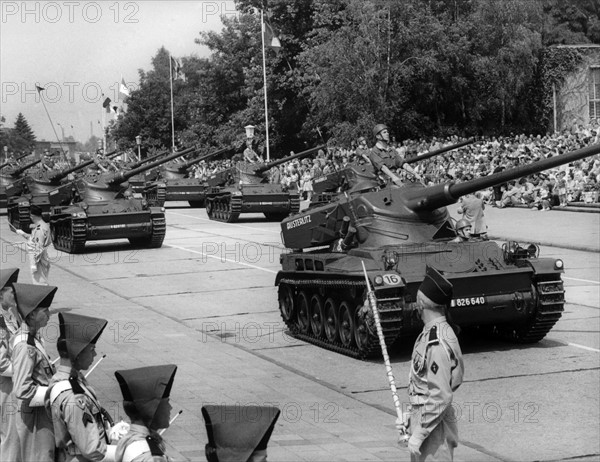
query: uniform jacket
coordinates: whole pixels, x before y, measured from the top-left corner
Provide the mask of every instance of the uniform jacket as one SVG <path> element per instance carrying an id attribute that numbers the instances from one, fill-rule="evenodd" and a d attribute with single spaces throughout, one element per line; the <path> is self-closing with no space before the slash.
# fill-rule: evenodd
<path id="1" fill-rule="evenodd" d="M 419 422 L 411 422 L 412 434 L 421 441 L 425 440 L 437 425 L 439 425 L 447 414 L 453 398 L 453 393 L 462 383 L 464 368 L 461 349 L 456 336 L 443 315 L 425 325 L 422 332 L 417 339 L 413 350 L 408 391 L 410 403 L 414 407 L 418 407 L 420 412 L 416 414 L 419 418 Z"/>
<path id="2" fill-rule="evenodd" d="M 94 391 L 89 385 L 82 374 L 65 365 L 60 365 L 50 382 L 50 388 L 46 397 L 48 406 L 51 413 L 57 450 L 60 461 L 100 461 L 104 459 L 107 449 L 106 425 L 102 410 Z M 77 377 L 73 381 L 69 381 L 69 377 Z"/>
<path id="3" fill-rule="evenodd" d="M 391 169 L 392 168 L 401 167 L 402 162 L 397 151 L 393 148 L 389 146 L 384 148 L 376 144 L 370 151 L 368 155 L 371 162 L 377 170 L 380 170 L 382 165 L 384 165 Z"/>

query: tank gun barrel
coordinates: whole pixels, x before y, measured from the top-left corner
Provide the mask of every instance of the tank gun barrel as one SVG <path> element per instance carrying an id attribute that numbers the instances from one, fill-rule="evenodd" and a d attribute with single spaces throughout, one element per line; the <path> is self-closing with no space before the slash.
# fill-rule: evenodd
<path id="1" fill-rule="evenodd" d="M 202 155 L 198 157 L 192 159 L 179 166 L 179 171 L 182 172 L 186 170 L 190 167 L 204 160 L 206 160 L 226 154 L 234 149 L 229 147 L 227 148 L 223 148 L 208 154 Z"/>
<path id="2" fill-rule="evenodd" d="M 129 165 L 130 170 L 131 169 L 136 168 L 148 162 L 155 160 L 168 153 L 170 151 L 164 151 L 149 157 L 136 161 Z"/>
<path id="3" fill-rule="evenodd" d="M 474 137 L 465 141 L 452 145 L 447 146 L 431 151 L 425 153 L 409 159 L 407 159 L 403 162 L 406 164 L 411 164 L 442 154 L 452 150 L 460 148 L 471 144 L 475 142 Z"/>
<path id="4" fill-rule="evenodd" d="M 21 156 L 20 156 L 13 161 L 16 162 L 17 162 L 22 159 L 29 156 L 29 154 L 25 154 Z M 13 163 L 8 161 L 0 165 L 0 169 L 1 169 Z"/>
<path id="5" fill-rule="evenodd" d="M 455 203 L 462 196 L 484 189 L 495 186 L 523 177 L 589 157 L 600 153 L 600 144 L 594 144 L 575 151 L 544 159 L 512 169 L 507 170 L 494 174 L 460 183 L 446 183 L 415 190 L 407 198 L 407 206 L 413 210 L 418 211 L 432 210 Z"/>
<path id="6" fill-rule="evenodd" d="M 326 145 L 321 145 L 286 157 L 272 161 L 261 166 L 254 170 L 258 174 L 263 173 L 274 167 L 291 160 L 307 157 L 317 152 L 322 149 L 326 149 Z"/>
<path id="7" fill-rule="evenodd" d="M 56 172 L 48 177 L 51 182 L 61 181 L 60 180 L 66 177 L 70 174 L 74 172 L 82 169 L 94 163 L 94 160 L 88 160 L 73 167 Z"/>
<path id="8" fill-rule="evenodd" d="M 22 173 L 26 170 L 36 165 L 41 162 L 41 159 L 38 159 L 17 169 L 11 173 L 11 176 L 16 177 Z"/>
<path id="9" fill-rule="evenodd" d="M 156 161 L 152 162 L 124 172 L 119 172 L 113 175 L 106 183 L 116 184 L 121 183 L 126 181 L 130 178 L 160 165 L 178 157 L 188 154 L 196 149 L 195 146 L 187 149 L 173 153 Z"/>

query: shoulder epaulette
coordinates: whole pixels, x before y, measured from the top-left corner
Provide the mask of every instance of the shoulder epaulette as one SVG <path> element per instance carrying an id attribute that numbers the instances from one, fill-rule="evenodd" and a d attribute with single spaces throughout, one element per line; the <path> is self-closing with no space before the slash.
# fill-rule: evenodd
<path id="1" fill-rule="evenodd" d="M 71 375 L 68 380 L 71 385 L 74 394 L 85 394 L 85 392 L 78 380 L 76 376 L 72 375 Z"/>
<path id="2" fill-rule="evenodd" d="M 430 330 L 429 334 L 428 345 L 438 344 L 439 343 L 439 339 L 437 333 L 437 326 L 433 326 Z"/>
<path id="3" fill-rule="evenodd" d="M 34 334 L 30 332 L 27 337 L 27 344 L 31 346 L 36 346 L 35 343 L 35 334 Z"/>

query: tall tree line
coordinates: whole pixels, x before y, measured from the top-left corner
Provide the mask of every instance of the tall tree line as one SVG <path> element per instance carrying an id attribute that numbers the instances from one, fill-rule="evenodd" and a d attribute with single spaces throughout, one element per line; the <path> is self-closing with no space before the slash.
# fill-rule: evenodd
<path id="1" fill-rule="evenodd" d="M 337 0 L 237 0 L 238 17 L 224 17 L 221 32 L 201 33 L 197 43 L 208 47 L 212 54 L 206 60 L 191 56 L 182 59 L 186 81 L 174 82 L 175 128 L 179 145 L 199 144 L 209 146 L 231 144 L 243 138 L 243 127 L 248 124 L 257 125 L 259 136 L 264 136 L 264 111 L 260 15 L 261 7 L 283 46 L 278 53 L 268 48 L 266 57 L 269 113 L 270 145 L 282 154 L 328 138 L 345 144 L 361 135 L 368 135 L 374 123 L 386 122 L 399 139 L 454 134 L 496 134 L 512 132 L 546 132 L 548 119 L 544 115 L 544 80 L 541 75 L 545 49 L 554 44 L 600 43 L 600 6 L 596 0 L 410 0 L 388 1 Z M 151 71 L 140 71 L 140 87 L 129 97 L 127 113 L 121 117 L 112 131 L 121 146 L 133 146 L 139 133 L 155 147 L 170 146 L 169 59 L 167 50 L 161 48 L 154 57 Z"/>

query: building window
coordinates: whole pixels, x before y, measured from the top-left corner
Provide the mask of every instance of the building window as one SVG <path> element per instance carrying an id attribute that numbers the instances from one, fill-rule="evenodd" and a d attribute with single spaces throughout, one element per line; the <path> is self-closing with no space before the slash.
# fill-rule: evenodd
<path id="1" fill-rule="evenodd" d="M 590 120 L 595 119 L 600 119 L 600 67 L 593 67 L 590 69 L 591 73 L 589 95 L 589 111 Z"/>

